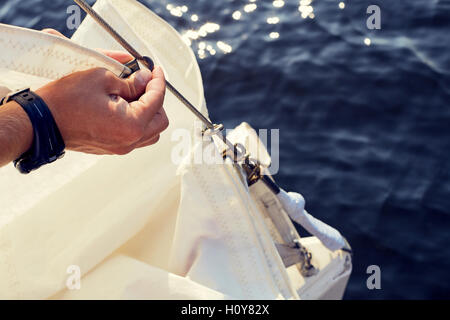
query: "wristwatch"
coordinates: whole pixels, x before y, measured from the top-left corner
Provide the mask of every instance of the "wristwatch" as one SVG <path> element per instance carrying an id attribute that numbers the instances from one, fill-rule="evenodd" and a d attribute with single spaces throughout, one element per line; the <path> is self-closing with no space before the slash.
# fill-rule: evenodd
<path id="1" fill-rule="evenodd" d="M 65 153 L 65 144 L 58 127 L 46 103 L 38 95 L 27 88 L 11 94 L 2 99 L 0 105 L 6 104 L 7 102 L 14 101 L 18 103 L 24 110 L 27 114 L 33 126 L 34 136 L 33 142 L 31 148 L 14 161 L 14 165 L 21 173 L 26 174 L 39 168 L 44 165 L 51 163 L 63 157 Z"/>

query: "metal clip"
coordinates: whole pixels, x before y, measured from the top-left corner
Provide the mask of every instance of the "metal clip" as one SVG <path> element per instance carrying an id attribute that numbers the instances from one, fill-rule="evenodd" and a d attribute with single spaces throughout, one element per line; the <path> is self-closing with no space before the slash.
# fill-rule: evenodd
<path id="1" fill-rule="evenodd" d="M 202 135 L 208 137 L 217 136 L 228 146 L 222 153 L 223 158 L 229 157 L 236 163 L 242 161 L 246 156 L 246 148 L 242 144 L 238 143 L 233 145 L 227 140 L 223 134 L 224 126 L 221 124 L 216 124 L 211 128 L 207 128 L 203 130 Z"/>
<path id="2" fill-rule="evenodd" d="M 232 149 L 228 148 L 224 150 L 222 154 L 223 158 L 229 157 L 236 163 L 241 161 L 247 157 L 246 149 L 242 144 L 238 143 L 234 144 L 234 145 Z"/>
<path id="3" fill-rule="evenodd" d="M 261 179 L 261 167 L 259 161 L 255 159 L 250 158 L 250 155 L 247 155 L 242 166 L 247 175 L 247 182 L 249 187 Z"/>
<path id="4" fill-rule="evenodd" d="M 295 246 L 299 249 L 300 253 L 303 258 L 303 262 L 300 267 L 300 271 L 302 275 L 306 277 L 310 277 L 315 275 L 317 274 L 319 270 L 315 268 L 312 264 L 312 254 L 303 246 L 301 244 L 298 239 L 295 239 L 294 242 Z"/>
<path id="5" fill-rule="evenodd" d="M 123 65 L 125 66 L 124 70 L 120 76 L 121 79 L 127 78 L 133 74 L 134 73 L 140 70 L 140 67 L 137 59 L 135 59 L 131 61 Z"/>

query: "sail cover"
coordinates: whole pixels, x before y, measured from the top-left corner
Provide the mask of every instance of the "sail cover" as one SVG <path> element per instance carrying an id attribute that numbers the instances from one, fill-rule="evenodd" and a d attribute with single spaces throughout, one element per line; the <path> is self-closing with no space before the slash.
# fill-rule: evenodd
<path id="1" fill-rule="evenodd" d="M 288 279 L 285 268 L 239 173 L 231 163 L 204 165 L 191 160 L 197 149 L 211 146 L 211 141 L 198 141 L 180 164 L 172 160 L 180 129 L 198 138 L 199 127 L 194 118 L 176 98 L 167 93 L 164 107 L 172 123 L 158 144 L 121 157 L 109 156 L 102 157 L 70 152 L 63 159 L 28 176 L 20 176 L 11 165 L 0 170 L 0 298 L 7 299 L 285 299 L 299 298 Z M 44 84 L 70 73 L 94 67 L 104 67 L 118 75 L 124 70 L 121 65 L 93 50 L 97 48 L 122 49 L 98 26 L 88 17 L 78 29 L 71 41 L 25 29 L 1 25 L 0 86 L 4 92 L 28 85 L 35 89 Z M 140 52 L 153 58 L 156 64 L 162 66 L 168 79 L 195 105 L 207 115 L 200 72 L 193 53 L 174 29 L 138 2 L 131 0 L 98 0 L 94 8 Z"/>

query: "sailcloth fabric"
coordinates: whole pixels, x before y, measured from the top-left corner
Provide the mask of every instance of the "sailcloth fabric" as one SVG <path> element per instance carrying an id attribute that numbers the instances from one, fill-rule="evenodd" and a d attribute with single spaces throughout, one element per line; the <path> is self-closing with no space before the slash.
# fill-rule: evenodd
<path id="1" fill-rule="evenodd" d="M 158 144 L 122 157 L 101 157 L 69 152 L 65 158 L 28 176 L 21 176 L 11 165 L 0 169 L 0 299 L 169 299 L 295 299 L 299 296 L 291 286 L 285 269 L 259 213 L 237 171 L 231 164 L 197 165 L 189 161 L 195 149 L 211 146 L 211 141 L 198 142 L 181 164 L 172 161 L 177 129 L 196 134 L 195 118 L 168 92 L 164 107 L 172 123 Z M 70 41 L 53 36 L 10 26 L 0 25 L 2 48 L 0 52 L 0 85 L 4 92 L 26 86 L 36 88 L 70 73 L 95 67 L 107 68 L 118 75 L 124 70 L 120 64 L 96 52 L 94 48 L 120 49 L 116 43 L 88 17 Z M 201 77 L 194 55 L 172 28 L 138 2 L 130 0 L 98 0 L 94 8 L 137 48 L 142 54 L 151 56 L 163 68 L 168 79 L 207 116 Z"/>

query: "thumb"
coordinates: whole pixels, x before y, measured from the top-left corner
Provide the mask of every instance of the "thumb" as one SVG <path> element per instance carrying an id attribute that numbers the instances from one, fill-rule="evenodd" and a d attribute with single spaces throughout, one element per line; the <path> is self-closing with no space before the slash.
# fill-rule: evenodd
<path id="1" fill-rule="evenodd" d="M 145 92 L 148 84 L 152 78 L 152 72 L 147 69 L 142 69 L 135 73 L 130 76 L 129 78 L 121 80 L 122 85 L 121 85 L 119 94 L 121 97 L 129 102 L 138 100 Z"/>

